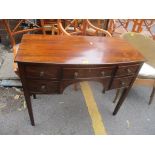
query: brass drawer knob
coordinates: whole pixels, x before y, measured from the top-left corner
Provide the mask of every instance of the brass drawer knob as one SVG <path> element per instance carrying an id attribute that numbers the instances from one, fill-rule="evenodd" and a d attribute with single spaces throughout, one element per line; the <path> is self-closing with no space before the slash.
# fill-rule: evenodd
<path id="1" fill-rule="evenodd" d="M 78 76 L 78 72 L 75 72 L 74 75 L 75 80 Z"/>
<path id="2" fill-rule="evenodd" d="M 103 70 L 101 73 L 102 76 L 105 76 L 105 72 Z"/>
<path id="3" fill-rule="evenodd" d="M 126 86 L 126 83 L 124 81 L 120 81 L 121 86 Z"/>
<path id="4" fill-rule="evenodd" d="M 133 72 L 128 68 L 127 70 L 128 74 L 131 74 Z"/>
<path id="5" fill-rule="evenodd" d="M 41 90 L 45 91 L 46 87 L 47 86 L 43 85 L 41 86 Z"/>
<path id="6" fill-rule="evenodd" d="M 44 76 L 44 72 L 42 70 L 40 73 L 40 77 L 43 77 Z"/>

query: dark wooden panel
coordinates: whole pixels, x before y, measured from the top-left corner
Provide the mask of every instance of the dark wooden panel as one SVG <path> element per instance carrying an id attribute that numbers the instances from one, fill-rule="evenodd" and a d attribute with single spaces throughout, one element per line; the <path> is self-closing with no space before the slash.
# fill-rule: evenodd
<path id="1" fill-rule="evenodd" d="M 112 86 L 111 84 L 111 89 L 119 88 L 128 87 L 133 79 L 135 77 L 126 77 L 122 78 L 117 78 L 113 79 Z"/>
<path id="2" fill-rule="evenodd" d="M 39 93 L 43 94 L 46 94 L 59 93 L 59 89 L 60 85 L 58 81 L 42 80 L 27 80 L 27 82 L 28 88 L 31 93 L 35 93 L 36 95 L 36 93 L 41 94 Z"/>
<path id="3" fill-rule="evenodd" d="M 137 71 L 141 65 L 142 64 L 138 64 L 134 65 L 122 66 L 119 66 L 117 72 L 116 71 L 116 76 L 124 76 L 133 75 L 137 73 Z"/>
<path id="4" fill-rule="evenodd" d="M 112 71 L 113 72 L 115 67 L 99 67 L 97 68 L 63 68 L 63 79 L 74 79 L 89 78 L 102 77 L 102 78 L 106 77 L 110 77 L 112 75 Z"/>
<path id="5" fill-rule="evenodd" d="M 53 66 L 49 65 L 26 65 L 25 67 L 26 77 L 29 78 L 33 78 L 48 79 L 59 79 L 60 77 L 60 67 Z"/>

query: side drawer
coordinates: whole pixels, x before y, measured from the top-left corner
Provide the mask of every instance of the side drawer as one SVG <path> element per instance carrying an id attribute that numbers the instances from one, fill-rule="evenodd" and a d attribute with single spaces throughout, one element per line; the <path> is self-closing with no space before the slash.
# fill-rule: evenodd
<path id="1" fill-rule="evenodd" d="M 58 67 L 47 65 L 28 65 L 26 66 L 25 67 L 26 77 L 28 78 L 32 78 L 47 79 L 58 79 L 60 78 L 60 74 L 61 70 L 60 67 Z"/>
<path id="2" fill-rule="evenodd" d="M 27 80 L 28 82 L 28 88 L 31 93 L 37 93 L 46 94 L 55 93 L 59 93 L 59 88 L 60 84 L 59 81 L 55 81 L 39 80 Z"/>
<path id="3" fill-rule="evenodd" d="M 134 77 L 129 76 L 131 77 L 118 78 L 114 78 L 111 86 L 111 89 L 119 88 L 124 87 L 128 87 L 133 79 Z"/>
<path id="4" fill-rule="evenodd" d="M 119 66 L 116 72 L 116 76 L 125 76 L 134 75 L 136 73 L 140 66 L 141 65 L 137 64 L 135 65 L 123 66 Z"/>
<path id="5" fill-rule="evenodd" d="M 63 79 L 76 79 L 91 78 L 98 78 L 111 77 L 112 73 L 114 69 L 114 67 L 98 67 L 94 68 L 63 68 Z"/>

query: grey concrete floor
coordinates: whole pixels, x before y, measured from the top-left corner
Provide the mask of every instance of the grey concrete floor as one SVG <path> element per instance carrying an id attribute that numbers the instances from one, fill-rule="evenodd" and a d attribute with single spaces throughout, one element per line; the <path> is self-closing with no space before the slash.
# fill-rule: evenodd
<path id="1" fill-rule="evenodd" d="M 37 99 L 32 99 L 34 114 L 36 125 L 35 127 L 31 126 L 28 114 L 27 109 L 21 108 L 21 104 L 24 100 L 22 94 L 19 99 L 14 99 L 17 94 L 20 94 L 11 88 L 8 88 L 8 95 L 6 92 L 2 95 L 3 97 L 3 102 L 7 103 L 5 107 L 0 109 L 0 134 L 3 135 L 14 134 L 12 135 L 23 134 L 37 134 L 68 135 L 90 135 L 94 134 L 92 126 L 91 121 L 83 95 L 80 89 L 74 92 L 72 84 L 71 86 L 67 87 L 62 95 L 37 95 Z M 100 83 L 94 82 L 89 82 L 91 87 L 100 113 L 102 117 L 103 122 L 108 134 L 113 135 L 117 134 L 118 135 L 134 135 L 141 134 L 146 135 L 155 134 L 155 99 L 150 106 L 147 104 L 151 90 L 151 88 L 149 88 L 138 86 L 132 88 L 126 100 L 122 106 L 120 110 L 116 116 L 112 115 L 115 105 L 112 101 L 115 94 L 114 90 L 109 91 L 102 95 L 102 87 Z M 4 88 L 0 91 L 5 91 L 6 88 Z M 4 98 L 8 96 L 9 96 L 5 101 Z"/>
<path id="2" fill-rule="evenodd" d="M 102 116 L 102 118 L 104 122 L 105 127 L 107 130 L 108 134 L 125 135 L 146 135 L 155 134 L 155 116 L 154 118 L 155 110 L 155 98 L 153 101 L 151 105 L 148 105 L 150 94 L 153 88 L 149 88 L 140 86 L 134 86 L 130 91 L 124 103 L 120 109 L 116 116 L 112 116 L 112 112 L 115 107 L 116 104 L 112 103 L 112 100 L 115 94 L 115 90 L 112 90 L 107 92 L 103 95 L 100 93 L 101 87 L 98 83 L 91 83 L 91 87 L 93 90 L 97 105 Z"/>

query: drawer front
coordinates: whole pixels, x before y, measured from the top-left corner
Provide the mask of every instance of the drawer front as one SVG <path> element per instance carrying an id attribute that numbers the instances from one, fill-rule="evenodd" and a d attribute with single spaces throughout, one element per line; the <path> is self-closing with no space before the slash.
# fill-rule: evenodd
<path id="1" fill-rule="evenodd" d="M 120 88 L 124 87 L 128 87 L 133 79 L 135 77 L 126 77 L 122 78 L 114 78 L 113 83 L 112 81 L 111 89 Z"/>
<path id="2" fill-rule="evenodd" d="M 53 93 L 58 93 L 59 91 L 59 83 L 58 81 L 54 81 L 40 80 L 29 80 L 28 83 L 28 88 L 31 93 L 40 93 L 44 94 Z"/>
<path id="3" fill-rule="evenodd" d="M 109 77 L 111 76 L 114 69 L 114 67 L 100 67 L 96 68 L 63 68 L 63 79 L 75 79 L 90 78 L 97 78 L 101 77 L 99 78 Z"/>
<path id="4" fill-rule="evenodd" d="M 47 65 L 30 65 L 25 67 L 26 77 L 28 78 L 32 78 L 47 79 L 59 79 L 60 77 L 60 67 L 58 67 Z"/>
<path id="5" fill-rule="evenodd" d="M 119 66 L 116 73 L 116 76 L 123 76 L 134 75 L 137 71 L 139 69 L 140 65 L 130 65 L 128 66 Z"/>

